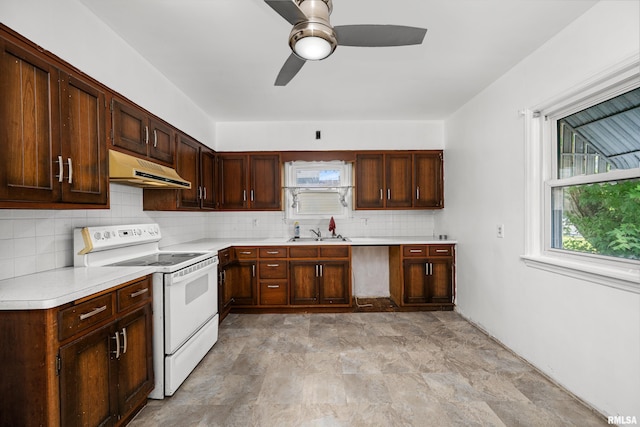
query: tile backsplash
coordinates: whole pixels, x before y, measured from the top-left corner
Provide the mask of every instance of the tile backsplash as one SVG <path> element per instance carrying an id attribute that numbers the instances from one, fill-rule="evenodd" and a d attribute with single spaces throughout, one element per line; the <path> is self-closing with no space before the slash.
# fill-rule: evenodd
<path id="1" fill-rule="evenodd" d="M 288 237 L 293 235 L 293 220 L 285 218 L 284 212 L 155 212 L 142 210 L 142 189 L 116 184 L 110 184 L 111 209 L 73 210 L 44 210 L 0 209 L 0 280 L 73 265 L 73 228 L 94 225 L 109 225 L 156 222 L 160 225 L 163 235 L 161 246 L 165 246 L 205 238 L 251 238 Z M 434 218 L 437 212 L 427 211 L 353 211 L 350 218 L 336 220 L 337 233 L 347 236 L 367 237 L 372 236 L 409 236 L 434 234 Z M 307 230 L 318 227 L 327 234 L 328 220 L 299 220 L 303 236 L 312 234 Z"/>

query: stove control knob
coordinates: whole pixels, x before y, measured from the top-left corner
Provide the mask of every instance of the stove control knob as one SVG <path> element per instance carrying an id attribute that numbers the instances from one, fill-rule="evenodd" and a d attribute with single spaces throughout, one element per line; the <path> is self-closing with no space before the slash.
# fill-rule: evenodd
<path id="1" fill-rule="evenodd" d="M 95 232 L 94 235 L 94 239 L 96 240 L 100 240 L 102 236 L 100 232 Z"/>
<path id="2" fill-rule="evenodd" d="M 109 239 L 110 237 L 110 233 L 108 230 L 106 233 L 105 231 L 104 237 L 105 239 Z"/>
<path id="3" fill-rule="evenodd" d="M 141 229 L 137 229 L 136 232 L 137 235 L 140 236 L 142 235 L 142 231 Z"/>

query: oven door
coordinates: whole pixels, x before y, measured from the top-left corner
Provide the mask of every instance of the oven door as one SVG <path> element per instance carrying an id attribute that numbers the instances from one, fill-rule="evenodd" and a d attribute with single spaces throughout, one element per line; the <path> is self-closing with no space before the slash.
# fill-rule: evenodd
<path id="1" fill-rule="evenodd" d="M 213 261 L 208 260 L 170 274 L 165 274 L 164 283 L 164 316 L 165 354 L 172 354 L 177 350 L 208 321 L 217 314 L 217 263 L 214 256 Z"/>

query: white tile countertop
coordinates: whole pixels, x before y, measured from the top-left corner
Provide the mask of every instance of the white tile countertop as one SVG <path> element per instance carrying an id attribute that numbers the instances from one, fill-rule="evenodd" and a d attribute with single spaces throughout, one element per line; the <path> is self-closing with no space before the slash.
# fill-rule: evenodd
<path id="1" fill-rule="evenodd" d="M 84 297 L 100 292 L 146 275 L 152 273 L 155 269 L 148 267 L 67 267 L 0 281 L 0 310 L 24 310 L 53 308 Z"/>
<path id="2" fill-rule="evenodd" d="M 66 267 L 0 281 L 0 310 L 23 310 L 52 308 L 100 292 L 154 272 L 153 267 Z M 407 237 L 354 237 L 347 241 L 329 239 L 322 241 L 316 241 L 312 239 L 290 242 L 288 238 L 238 239 L 203 239 L 180 244 L 161 247 L 161 250 L 188 251 L 217 251 L 232 246 L 334 245 L 338 244 L 356 246 L 388 246 L 408 244 L 456 244 L 456 240 L 439 240 L 437 236 L 411 236 Z"/>

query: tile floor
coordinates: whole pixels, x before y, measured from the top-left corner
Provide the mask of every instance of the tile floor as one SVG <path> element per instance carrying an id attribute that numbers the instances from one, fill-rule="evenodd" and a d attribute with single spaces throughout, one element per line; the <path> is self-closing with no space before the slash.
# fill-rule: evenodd
<path id="1" fill-rule="evenodd" d="M 532 368 L 489 338 L 454 312 L 387 312 L 381 313 L 306 314 L 231 314 L 222 323 L 218 342 L 173 397 L 160 401 L 151 400 L 129 425 L 133 427 L 152 426 L 494 426 L 606 426 L 606 421 L 547 380 Z"/>

